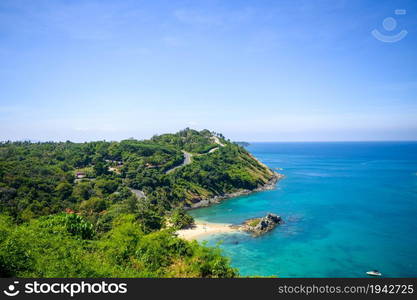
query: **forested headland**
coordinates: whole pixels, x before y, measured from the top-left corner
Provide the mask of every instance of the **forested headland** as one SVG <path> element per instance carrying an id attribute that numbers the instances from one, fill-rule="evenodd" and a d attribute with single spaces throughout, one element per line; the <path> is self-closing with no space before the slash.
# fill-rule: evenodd
<path id="1" fill-rule="evenodd" d="M 229 260 L 221 255 L 220 250 L 180 239 L 175 234 L 176 230 L 191 225 L 193 220 L 184 209 L 199 201 L 243 190 L 253 190 L 266 184 L 275 174 L 252 157 L 243 147 L 225 139 L 223 135 L 204 130 L 198 131 L 187 128 L 175 134 L 162 134 L 143 141 L 132 139 L 115 142 L 101 141 L 80 143 L 66 142 L 0 142 L 0 276 L 35 277 L 236 277 L 238 272 L 230 266 Z"/>

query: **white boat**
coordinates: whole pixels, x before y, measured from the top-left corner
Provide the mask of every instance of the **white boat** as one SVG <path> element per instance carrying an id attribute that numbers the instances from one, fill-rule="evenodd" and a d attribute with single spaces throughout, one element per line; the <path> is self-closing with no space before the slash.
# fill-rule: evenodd
<path id="1" fill-rule="evenodd" d="M 374 276 L 380 276 L 382 275 L 379 271 L 375 270 L 370 271 L 366 272 L 367 275 Z"/>

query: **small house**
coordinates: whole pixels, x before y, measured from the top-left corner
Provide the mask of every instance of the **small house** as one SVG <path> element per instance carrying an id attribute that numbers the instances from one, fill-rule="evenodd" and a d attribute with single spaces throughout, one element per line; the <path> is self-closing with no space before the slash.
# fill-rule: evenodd
<path id="1" fill-rule="evenodd" d="M 79 179 L 85 178 L 86 176 L 87 175 L 83 172 L 77 172 L 76 174 L 76 178 Z"/>

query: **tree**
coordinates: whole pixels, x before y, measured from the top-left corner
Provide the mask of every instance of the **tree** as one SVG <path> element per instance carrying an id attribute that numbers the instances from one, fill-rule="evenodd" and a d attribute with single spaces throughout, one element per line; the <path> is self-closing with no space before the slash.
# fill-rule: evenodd
<path id="1" fill-rule="evenodd" d="M 84 212 L 86 215 L 90 215 L 94 213 L 99 213 L 106 209 L 107 205 L 106 206 L 106 202 L 104 199 L 96 197 L 93 197 L 88 200 L 83 201 L 80 205 L 80 211 Z"/>
<path id="2" fill-rule="evenodd" d="M 73 191 L 73 189 L 72 185 L 67 182 L 60 182 L 55 189 L 59 198 L 62 200 L 68 199 L 71 195 Z"/>
<path id="3" fill-rule="evenodd" d="M 175 208 L 171 214 L 170 221 L 175 228 L 181 229 L 189 227 L 194 224 L 194 218 L 186 213 L 182 208 Z"/>
<path id="4" fill-rule="evenodd" d="M 108 170 L 106 166 L 103 162 L 99 161 L 94 164 L 93 168 L 96 176 L 99 176 L 108 174 Z"/>

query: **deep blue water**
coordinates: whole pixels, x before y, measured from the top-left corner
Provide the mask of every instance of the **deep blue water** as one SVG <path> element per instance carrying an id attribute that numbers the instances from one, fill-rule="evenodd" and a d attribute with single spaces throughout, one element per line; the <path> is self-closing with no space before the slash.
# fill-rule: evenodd
<path id="1" fill-rule="evenodd" d="M 387 277 L 417 277 L 417 143 L 406 142 L 344 143 L 253 143 L 247 149 L 270 167 L 285 175 L 275 190 L 257 193 L 224 201 L 217 205 L 191 211 L 195 218 L 211 222 L 240 223 L 248 218 L 263 216 L 269 211 L 284 217 L 285 223 L 271 232 L 259 238 L 253 238 L 245 234 L 216 235 L 208 238 L 208 244 L 213 245 L 221 241 L 220 246 L 231 259 L 233 266 L 239 269 L 241 275 L 274 275 L 282 277 L 365 277 L 365 271 L 377 269 Z"/>

